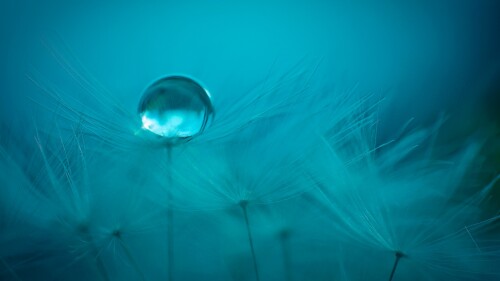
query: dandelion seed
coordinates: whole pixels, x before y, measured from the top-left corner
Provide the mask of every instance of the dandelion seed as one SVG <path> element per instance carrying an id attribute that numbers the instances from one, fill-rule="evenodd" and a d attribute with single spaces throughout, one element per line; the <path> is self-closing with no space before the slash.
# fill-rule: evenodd
<path id="1" fill-rule="evenodd" d="M 487 265 L 490 253 L 477 252 L 478 244 L 474 238 L 470 244 L 471 236 L 469 228 L 463 228 L 464 222 L 473 221 L 480 215 L 477 211 L 485 197 L 485 191 L 473 192 L 468 200 L 453 203 L 451 198 L 461 191 L 464 176 L 469 167 L 472 167 L 479 147 L 474 141 L 467 145 L 452 158 L 456 164 L 438 165 L 430 161 L 425 140 L 432 136 L 428 131 L 415 132 L 382 148 L 377 154 L 367 142 L 366 132 L 363 127 L 358 127 L 351 136 L 358 137 L 346 146 L 333 140 L 325 142 L 327 150 L 321 154 L 329 160 L 321 166 L 331 168 L 330 172 L 317 170 L 312 172 L 318 180 L 318 192 L 327 200 L 334 223 L 338 228 L 335 234 L 344 234 L 347 241 L 356 241 L 361 245 L 391 253 L 396 256 L 388 280 L 405 279 L 405 275 L 410 274 L 414 277 L 419 271 L 431 278 L 441 280 L 441 274 L 453 276 L 471 274 L 479 274 L 481 268 Z M 402 259 L 409 261 L 408 268 L 400 268 Z M 419 152 L 414 150 L 415 144 L 424 144 Z M 320 183 L 328 183 L 328 187 Z M 424 271 L 425 267 L 432 270 Z"/>
<path id="2" fill-rule="evenodd" d="M 178 144 L 185 142 L 202 133 L 213 116 L 213 108 L 208 91 L 195 81 L 193 79 L 181 76 L 168 76 L 157 81 L 147 88 L 139 104 L 138 109 L 142 124 L 142 128 L 151 132 L 161 137 L 166 141 L 168 165 L 167 178 L 170 190 L 173 183 L 170 168 L 172 164 L 172 146 Z M 174 216 L 171 204 L 171 191 L 169 191 L 167 199 L 168 209 L 167 208 L 168 231 L 167 237 L 168 251 L 168 281 L 173 280 L 174 254 L 174 248 L 173 225 Z"/>

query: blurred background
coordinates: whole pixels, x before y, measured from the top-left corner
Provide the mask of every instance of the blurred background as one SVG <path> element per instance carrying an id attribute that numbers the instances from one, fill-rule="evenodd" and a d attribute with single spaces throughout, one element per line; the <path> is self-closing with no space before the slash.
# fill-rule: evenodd
<path id="1" fill-rule="evenodd" d="M 360 93 L 375 92 L 387 99 L 382 105 L 388 109 L 381 111 L 379 138 L 388 138 L 412 117 L 417 125 L 428 125 L 444 114 L 447 119 L 446 141 L 466 137 L 479 129 L 482 133 L 495 136 L 485 147 L 485 157 L 496 164 L 484 166 L 485 177 L 498 173 L 499 159 L 498 137 L 500 114 L 500 3 L 494 0 L 424 1 L 273 1 L 56 1 L 5 0 L 0 3 L 0 56 L 1 60 L 0 107 L 1 120 L 24 127 L 35 114 L 39 121 L 48 115 L 30 100 L 44 94 L 29 77 L 57 83 L 65 94 L 86 100 L 86 96 L 75 89 L 74 82 L 53 55 L 59 54 L 80 65 L 131 111 L 135 110 L 142 91 L 155 79 L 171 73 L 187 74 L 200 79 L 212 93 L 215 103 L 226 95 L 243 95 L 254 85 L 271 73 L 283 73 L 304 60 L 317 67 L 316 80 L 328 86 L 353 87 Z"/>
<path id="2" fill-rule="evenodd" d="M 45 92 L 35 81 L 42 81 L 55 85 L 60 90 L 59 94 L 90 104 L 94 100 L 75 84 L 74 72 L 64 68 L 75 63 L 104 88 L 130 112 L 135 112 L 142 93 L 150 83 L 167 74 L 185 74 L 198 78 L 211 92 L 216 107 L 226 98 L 243 96 L 255 85 L 269 76 L 287 72 L 298 64 L 313 69 L 316 83 L 329 88 L 352 88 L 361 95 L 371 92 L 383 99 L 378 137 L 381 142 L 389 139 L 412 118 L 414 127 L 433 125 L 443 115 L 447 121 L 437 139 L 446 154 L 446 148 L 452 152 L 471 137 L 486 139 L 481 155 L 484 161 L 477 178 L 477 185 L 482 186 L 500 172 L 500 1 L 493 0 L 417 1 L 320 1 L 316 0 L 262 1 L 132 1 L 2 0 L 0 4 L 0 116 L 3 139 L 29 136 L 34 122 L 41 127 L 52 122 L 54 117 L 44 107 Z M 492 213 L 499 212 L 500 194 L 494 194 L 495 199 L 485 209 Z"/>

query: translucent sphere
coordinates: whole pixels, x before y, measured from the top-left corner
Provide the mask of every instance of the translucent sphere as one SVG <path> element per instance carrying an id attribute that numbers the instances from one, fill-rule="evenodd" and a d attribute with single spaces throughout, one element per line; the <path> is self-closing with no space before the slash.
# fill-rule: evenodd
<path id="1" fill-rule="evenodd" d="M 202 132 L 210 121 L 213 115 L 213 109 L 209 93 L 198 83 L 190 78 L 179 76 L 170 76 L 161 79 L 149 86 L 145 91 L 139 105 L 138 111 L 141 118 L 142 128 L 162 137 L 170 143 L 176 143 L 182 141 L 186 141 Z"/>

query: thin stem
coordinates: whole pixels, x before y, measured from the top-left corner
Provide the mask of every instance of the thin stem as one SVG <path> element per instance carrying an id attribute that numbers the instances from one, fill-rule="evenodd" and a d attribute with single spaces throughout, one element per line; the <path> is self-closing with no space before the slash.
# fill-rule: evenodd
<path id="1" fill-rule="evenodd" d="M 261 281 L 260 280 L 258 269 L 255 252 L 253 242 L 253 240 L 250 227 L 249 222 L 247 211 L 247 202 L 245 201 L 241 201 L 239 205 L 242 209 L 244 215 L 247 231 L 248 238 L 252 256 L 254 269 L 256 278 L 257 281 Z"/>
<path id="2" fill-rule="evenodd" d="M 140 276 L 142 281 L 145 281 L 146 279 L 144 274 L 140 269 L 137 263 L 133 257 L 127 245 L 123 241 L 119 232 L 117 232 L 116 231 L 115 236 L 118 240 L 120 245 L 121 245 L 123 250 L 124 250 L 125 254 L 131 263 L 134 268 Z"/>
<path id="3" fill-rule="evenodd" d="M 403 257 L 405 257 L 405 254 L 399 251 L 398 250 L 395 254 L 396 257 L 394 265 L 392 269 L 391 274 L 389 280 L 390 281 L 392 281 L 396 270 L 400 260 Z"/>
<path id="4" fill-rule="evenodd" d="M 286 229 L 285 229 L 281 231 L 280 235 L 280 239 L 282 251 L 285 279 L 287 281 L 292 281 L 291 266 L 290 255 L 289 238 L 290 232 Z"/>
<path id="5" fill-rule="evenodd" d="M 103 262 L 99 255 L 98 257 L 97 255 L 96 260 L 96 265 L 97 269 L 100 274 L 102 279 L 105 281 L 110 281 L 110 279 L 108 275 Z"/>
<path id="6" fill-rule="evenodd" d="M 167 266 L 168 281 L 173 281 L 174 255 L 174 225 L 173 221 L 174 219 L 174 215 L 173 210 L 171 205 L 172 201 L 172 194 L 171 190 L 173 181 L 171 171 L 172 173 L 171 165 L 172 167 L 172 145 L 167 145 L 167 157 L 168 165 L 167 170 L 168 168 L 167 175 L 168 186 L 167 195 L 167 245 L 168 249 L 167 256 L 168 259 Z"/>
<path id="7" fill-rule="evenodd" d="M 104 264 L 100 256 L 100 252 L 92 236 L 89 232 L 89 227 L 86 223 L 82 223 L 84 224 L 79 225 L 77 230 L 83 239 L 83 240 L 88 241 L 90 246 L 90 250 L 93 256 L 95 256 L 95 263 L 97 270 L 99 273 L 103 281 L 110 281 L 110 279 Z"/>

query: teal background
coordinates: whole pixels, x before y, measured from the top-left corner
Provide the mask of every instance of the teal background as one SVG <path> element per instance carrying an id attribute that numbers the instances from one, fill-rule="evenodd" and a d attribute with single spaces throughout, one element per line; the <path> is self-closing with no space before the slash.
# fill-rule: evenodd
<path id="1" fill-rule="evenodd" d="M 352 85 L 358 83 L 369 90 L 380 89 L 392 92 L 396 98 L 393 112 L 401 119 L 464 106 L 463 98 L 473 101 L 491 89 L 499 72 L 498 1 L 325 1 L 146 1 L 148 2 L 120 1 L 2 1 L 2 68 L 5 92 L 4 98 L 17 100 L 25 85 L 24 74 L 31 71 L 30 67 L 38 68 L 45 74 L 57 75 L 61 70 L 55 66 L 42 42 L 61 37 L 74 54 L 94 76 L 116 94 L 135 103 L 145 84 L 166 73 L 189 73 L 196 76 L 202 76 L 215 92 L 224 84 L 240 92 L 266 74 L 272 64 L 276 61 L 276 72 L 284 71 L 305 56 L 313 60 L 323 59 L 324 76 L 332 83 Z M 228 85 L 221 80 L 234 81 L 234 85 Z"/>
<path id="2" fill-rule="evenodd" d="M 114 99 L 127 116 L 134 116 L 144 88 L 167 74 L 183 74 L 198 78 L 211 93 L 216 113 L 214 128 L 221 116 L 234 118 L 236 123 L 266 103 L 239 108 L 234 105 L 259 93 L 260 86 L 272 87 L 283 82 L 270 101 L 292 100 L 296 85 L 306 81 L 305 76 L 293 76 L 298 70 L 314 74 L 303 103 L 287 110 L 276 122 L 245 135 L 274 143 L 266 150 L 251 150 L 246 143 L 230 146 L 229 154 L 249 162 L 234 161 L 234 166 L 246 171 L 264 171 L 276 156 L 295 155 L 309 139 L 309 129 L 291 136 L 266 134 L 278 125 L 307 115 L 319 106 L 350 91 L 352 104 L 368 95 L 377 101 L 375 144 L 394 140 L 412 118 L 410 128 L 432 128 L 445 115 L 447 122 L 438 136 L 426 138 L 411 134 L 401 146 L 432 146 L 437 155 L 427 167 L 409 164 L 423 159 L 416 157 L 392 162 L 407 150 L 388 149 L 389 159 L 354 168 L 353 181 L 374 184 L 360 189 L 369 210 L 380 215 L 382 208 L 369 199 L 383 193 L 385 200 L 400 199 L 391 215 L 414 209 L 423 214 L 446 209 L 437 223 L 424 216 L 395 220 L 411 228 L 400 233 L 403 240 L 422 235 L 419 229 L 453 222 L 451 211 L 463 206 L 460 200 L 469 197 L 471 189 L 480 191 L 499 174 L 500 40 L 500 1 L 169 1 L 48 1 L 4 0 L 0 2 L 0 131 L 1 157 L 0 257 L 6 266 L 0 268 L 0 280 L 104 280 L 100 263 L 112 280 L 166 280 L 165 202 L 161 187 L 167 167 L 164 152 L 115 151 L 99 142 L 114 133 L 112 124 L 92 133 L 99 138 L 86 142 L 89 171 L 80 167 L 80 147 L 73 138 L 81 111 L 98 120 L 133 127 L 134 122 L 122 124 L 110 100 Z M 328 214 L 340 210 L 327 204 L 321 194 L 308 192 L 271 204 L 258 203 L 248 206 L 261 280 L 387 280 L 397 249 L 381 246 L 363 248 L 356 237 L 344 240 Z M 211 206 L 176 212 L 176 280 L 255 280 L 244 221 L 237 201 L 220 203 L 201 191 L 192 198 L 177 194 L 181 202 Z M 403 260 L 394 280 L 495 280 L 500 274 L 496 268 L 500 255 L 498 239 L 498 217 L 485 227 L 470 230 L 480 245 L 473 245 L 466 233 L 437 250 L 426 248 L 419 253 L 446 267 L 448 249 L 458 261 L 453 268 L 423 269 Z M 43 167 L 49 166 L 66 188 L 66 167 L 70 167 L 78 185 L 89 177 L 95 197 L 88 220 L 73 220 L 75 233 L 53 226 L 60 202 L 25 196 L 19 187 L 29 181 L 42 194 L 53 200 L 49 174 Z M 145 220 L 146 234 L 123 236 L 133 258 L 118 244 L 96 244 L 88 241 L 106 241 L 116 223 L 140 219 L 142 214 L 155 214 Z M 476 222 L 499 214 L 498 183 L 488 193 L 493 197 L 466 212 Z M 355 137 L 337 147 L 342 160 L 352 160 L 368 141 Z M 200 167 L 217 167 L 220 147 L 190 152 L 206 160 Z M 335 122 L 336 107 L 316 126 L 350 126 Z M 47 86 L 72 108 L 72 113 L 65 112 L 43 87 Z M 180 170 L 192 164 L 179 150 L 173 156 Z M 368 182 L 370 168 L 376 169 L 387 182 Z M 144 197 L 151 201 L 138 203 L 131 211 L 126 203 Z M 460 270 L 467 264 L 478 271 L 460 276 Z M 281 179 L 296 176 L 285 165 Z M 354 214 L 362 208 L 346 201 L 345 205 Z M 326 163 L 304 161 L 322 171 Z M 398 184 L 413 191 L 391 193 Z M 456 179 L 466 190 L 448 188 Z M 49 163 L 40 155 L 40 147 L 46 147 Z M 484 256 L 476 255 L 476 246 L 486 250 Z M 74 199 L 68 191 L 65 195 L 70 206 Z M 423 203 L 417 200 L 428 196 L 435 199 Z M 293 79 L 283 81 L 276 77 L 291 75 Z M 83 77 L 95 88 L 81 85 Z M 313 156 L 328 154 L 319 148 Z M 451 225 L 463 230 L 465 222 Z M 457 164 L 449 170 L 439 165 Z M 453 233 L 452 227 L 438 234 Z M 61 154 L 61 147 L 67 148 L 67 154 Z M 233 115 L 225 114 L 235 107 Z M 335 199 L 336 193 L 325 193 Z"/>

